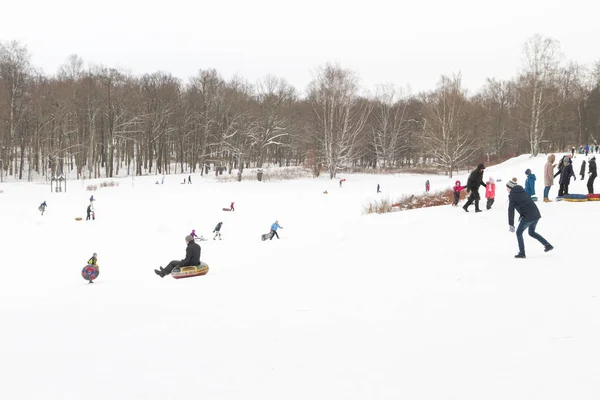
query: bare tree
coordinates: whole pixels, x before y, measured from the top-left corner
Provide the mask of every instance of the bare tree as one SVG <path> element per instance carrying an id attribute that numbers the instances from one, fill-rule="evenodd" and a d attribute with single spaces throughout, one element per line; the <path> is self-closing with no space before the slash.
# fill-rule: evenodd
<path id="1" fill-rule="evenodd" d="M 369 140 L 375 152 L 375 166 L 385 168 L 392 165 L 402 151 L 408 148 L 408 140 L 411 122 L 406 118 L 408 102 L 400 102 L 403 93 L 393 85 L 390 84 L 386 85 L 379 85 L 377 88 L 373 106 L 373 110 L 370 116 L 368 125 L 369 135 Z"/>
<path id="2" fill-rule="evenodd" d="M 510 141 L 511 117 L 511 109 L 514 105 L 515 99 L 514 86 L 511 82 L 505 81 L 499 81 L 495 79 L 488 79 L 486 85 L 477 98 L 486 110 L 486 126 L 488 141 L 488 148 L 493 154 L 501 155 L 504 150 Z"/>
<path id="3" fill-rule="evenodd" d="M 357 154 L 357 138 L 364 128 L 370 111 L 369 102 L 361 102 L 358 96 L 358 80 L 355 73 L 347 69 L 328 64 L 324 67 L 318 69 L 317 75 L 309 85 L 309 98 L 314 112 L 317 117 L 317 125 L 314 131 L 327 168 L 331 179 L 335 177 L 338 170 L 350 164 L 355 158 Z"/>
<path id="4" fill-rule="evenodd" d="M 424 123 L 422 139 L 427 153 L 432 156 L 433 164 L 444 168 L 452 178 L 454 169 L 471 158 L 478 148 L 473 134 L 465 126 L 466 122 L 464 116 L 468 102 L 464 91 L 461 85 L 461 75 L 450 78 L 443 75 L 436 91 L 424 95 L 425 110 L 426 114 Z"/>
<path id="5" fill-rule="evenodd" d="M 555 100 L 551 95 L 552 88 L 556 83 L 559 61 L 559 43 L 553 39 L 545 38 L 540 35 L 535 35 L 526 42 L 524 49 L 525 64 L 521 79 L 521 100 L 523 106 L 529 108 L 529 113 L 523 122 L 526 129 L 532 156 L 537 156 L 542 141 L 546 132 L 546 125 L 549 114 L 556 106 Z"/>
<path id="6" fill-rule="evenodd" d="M 295 88 L 282 79 L 271 76 L 267 76 L 257 84 L 255 98 L 258 105 L 258 112 L 254 115 L 254 120 L 250 125 L 249 129 L 246 133 L 250 139 L 250 145 L 254 148 L 257 153 L 257 166 L 262 167 L 266 151 L 271 147 L 284 146 L 286 137 L 290 135 L 293 127 L 292 114 L 288 111 L 293 105 L 296 100 L 297 96 Z"/>

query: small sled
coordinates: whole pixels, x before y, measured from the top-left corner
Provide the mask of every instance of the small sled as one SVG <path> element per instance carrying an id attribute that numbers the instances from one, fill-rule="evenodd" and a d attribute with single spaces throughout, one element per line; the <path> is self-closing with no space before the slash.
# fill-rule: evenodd
<path id="1" fill-rule="evenodd" d="M 600 194 L 587 194 L 587 197 L 588 201 L 600 201 Z"/>
<path id="2" fill-rule="evenodd" d="M 76 217 L 75 220 L 77 221 L 81 221 L 82 219 L 82 217 Z"/>
<path id="3" fill-rule="evenodd" d="M 538 200 L 538 197 L 536 196 L 531 196 L 531 200 L 535 202 L 539 201 Z"/>
<path id="4" fill-rule="evenodd" d="M 270 231 L 268 234 L 264 234 L 261 236 L 261 240 L 264 241 L 270 239 L 273 235 L 272 231 L 271 233 Z"/>
<path id="5" fill-rule="evenodd" d="M 86 265 L 82 270 L 82 277 L 90 283 L 98 277 L 99 273 L 99 268 L 98 266 L 90 265 Z"/>
<path id="6" fill-rule="evenodd" d="M 229 208 L 222 208 L 223 211 L 231 211 L 231 209 Z"/>
<path id="7" fill-rule="evenodd" d="M 209 268 L 207 264 L 203 262 L 198 266 L 187 266 L 177 267 L 172 270 L 171 275 L 173 278 L 178 279 L 192 277 L 202 275 L 204 275 L 208 273 Z"/>

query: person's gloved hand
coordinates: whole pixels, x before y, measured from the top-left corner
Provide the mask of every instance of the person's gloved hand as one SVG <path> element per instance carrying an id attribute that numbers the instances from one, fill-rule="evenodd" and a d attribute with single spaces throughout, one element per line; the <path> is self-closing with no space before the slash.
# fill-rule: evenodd
<path id="1" fill-rule="evenodd" d="M 513 226 L 509 226 L 509 231 L 512 233 L 516 232 L 515 231 L 515 227 Z"/>

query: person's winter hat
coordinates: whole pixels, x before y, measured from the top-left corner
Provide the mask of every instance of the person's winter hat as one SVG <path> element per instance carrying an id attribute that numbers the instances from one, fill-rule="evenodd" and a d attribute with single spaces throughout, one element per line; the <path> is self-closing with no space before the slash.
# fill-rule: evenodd
<path id="1" fill-rule="evenodd" d="M 525 172 L 526 175 L 530 175 L 531 173 L 531 169 L 527 169 Z"/>
<path id="2" fill-rule="evenodd" d="M 187 242 L 189 242 L 193 241 L 193 237 L 191 235 L 187 235 L 185 238 L 186 243 Z"/>
<path id="3" fill-rule="evenodd" d="M 93 257 L 97 257 L 97 253 L 94 252 L 93 255 Z"/>
<path id="4" fill-rule="evenodd" d="M 490 176 L 488 181 L 492 183 L 494 182 L 494 181 L 493 177 Z"/>
<path id="5" fill-rule="evenodd" d="M 486 169 L 485 168 L 485 167 L 483 163 L 480 163 L 477 168 L 480 170 Z"/>
<path id="6" fill-rule="evenodd" d="M 516 178 L 512 178 L 512 180 L 507 182 L 506 186 L 510 189 L 515 188 L 513 187 L 517 186 L 517 180 Z"/>

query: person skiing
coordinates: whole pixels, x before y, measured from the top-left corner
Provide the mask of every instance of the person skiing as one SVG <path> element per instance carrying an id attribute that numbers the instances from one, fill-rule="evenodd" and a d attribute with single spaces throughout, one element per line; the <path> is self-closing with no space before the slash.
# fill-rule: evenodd
<path id="1" fill-rule="evenodd" d="M 572 167 L 572 163 L 570 158 L 567 157 L 563 159 L 563 166 L 560 177 L 559 184 L 560 182 L 560 187 L 559 191 L 558 196 L 568 195 L 568 185 L 569 187 L 571 177 L 573 177 L 576 181 L 576 177 Z"/>
<path id="2" fill-rule="evenodd" d="M 452 205 L 455 206 L 457 206 L 460 199 L 460 192 L 465 189 L 465 186 L 461 186 L 461 184 L 460 180 L 458 180 L 455 182 L 455 186 L 453 188 L 453 201 Z"/>
<path id="3" fill-rule="evenodd" d="M 271 230 L 270 228 L 271 235 L 270 240 L 272 240 L 273 236 L 277 236 L 277 239 L 279 239 L 279 236 L 277 232 L 278 229 L 284 229 L 279 225 L 278 221 L 275 221 L 271 226 Z"/>
<path id="4" fill-rule="evenodd" d="M 196 243 L 194 241 L 191 235 L 186 235 L 185 240 L 187 245 L 186 250 L 186 255 L 185 259 L 181 260 L 174 260 L 169 263 L 165 268 L 159 267 L 159 270 L 155 269 L 154 272 L 162 278 L 165 276 L 170 274 L 174 268 L 184 266 L 196 266 L 200 265 L 201 247 Z"/>
<path id="5" fill-rule="evenodd" d="M 220 231 L 223 223 L 221 222 L 219 222 L 216 226 L 213 231 L 215 234 L 213 238 L 215 241 L 218 236 L 220 241 L 221 239 L 221 235 Z"/>
<path id="6" fill-rule="evenodd" d="M 480 198 L 479 191 L 479 187 L 481 186 L 485 187 L 486 186 L 483 180 L 483 176 L 485 168 L 484 164 L 480 163 L 475 170 L 473 170 L 469 176 L 466 187 L 467 191 L 470 195 L 467 202 L 463 207 L 464 211 L 468 213 L 468 208 L 471 204 L 475 203 L 475 212 L 481 212 L 479 205 Z"/>
<path id="7" fill-rule="evenodd" d="M 495 191 L 496 187 L 494 181 L 492 177 L 489 177 L 488 183 L 486 185 L 486 190 L 485 195 L 487 200 L 486 207 L 487 210 L 490 210 L 495 200 Z"/>
<path id="8" fill-rule="evenodd" d="M 95 214 L 91 203 L 87 208 L 87 215 L 86 220 L 91 220 L 89 219 L 95 220 Z"/>
<path id="9" fill-rule="evenodd" d="M 535 174 L 532 173 L 530 169 L 526 169 L 525 173 L 527 177 L 525 183 L 525 190 L 530 196 L 531 197 L 535 196 L 535 184 L 536 178 Z"/>
<path id="10" fill-rule="evenodd" d="M 546 163 L 544 167 L 544 202 L 552 202 L 549 199 L 549 192 L 551 187 L 554 183 L 554 175 L 553 170 L 554 168 L 555 154 L 549 155 Z"/>
<path id="11" fill-rule="evenodd" d="M 587 184 L 588 191 L 589 195 L 594 193 L 594 189 L 593 187 L 594 181 L 597 176 L 596 161 L 596 157 L 592 156 L 591 160 L 590 158 L 588 169 L 589 167 L 589 178 Z"/>
<path id="12" fill-rule="evenodd" d="M 41 203 L 39 207 L 38 208 L 38 209 L 41 213 L 42 217 L 44 213 L 47 206 L 46 201 L 42 202 L 44 203 Z"/>
<path id="13" fill-rule="evenodd" d="M 234 211 L 234 202 L 231 202 L 230 207 L 230 211 Z"/>
<path id="14" fill-rule="evenodd" d="M 528 229 L 529 235 L 539 241 L 544 247 L 545 252 L 551 251 L 553 247 L 548 241 L 535 231 L 541 215 L 538 208 L 531 198 L 520 185 L 518 185 L 515 177 L 510 181 L 506 184 L 509 194 L 509 201 L 508 214 L 509 230 L 512 234 L 516 231 L 517 240 L 518 242 L 519 252 L 514 258 L 526 258 L 523 236 L 524 231 Z M 514 220 L 514 216 L 515 208 L 520 215 L 518 228 L 515 231 Z"/>
<path id="15" fill-rule="evenodd" d="M 582 164 L 580 169 L 580 173 L 581 179 L 583 182 L 585 175 L 585 173 L 586 161 L 584 160 L 583 159 Z"/>

